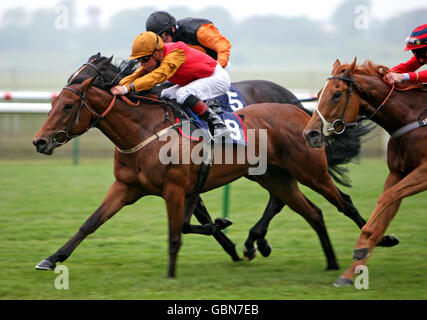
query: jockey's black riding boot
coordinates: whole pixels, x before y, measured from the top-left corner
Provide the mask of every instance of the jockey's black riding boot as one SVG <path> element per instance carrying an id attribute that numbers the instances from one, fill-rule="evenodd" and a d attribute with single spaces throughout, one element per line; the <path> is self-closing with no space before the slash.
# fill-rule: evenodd
<path id="1" fill-rule="evenodd" d="M 220 117 L 207 106 L 204 102 L 193 95 L 191 95 L 184 101 L 183 105 L 191 108 L 202 120 L 207 121 L 209 125 L 213 128 L 214 132 L 213 140 L 217 143 L 223 137 L 227 136 L 231 134 L 231 132 L 226 126 Z"/>

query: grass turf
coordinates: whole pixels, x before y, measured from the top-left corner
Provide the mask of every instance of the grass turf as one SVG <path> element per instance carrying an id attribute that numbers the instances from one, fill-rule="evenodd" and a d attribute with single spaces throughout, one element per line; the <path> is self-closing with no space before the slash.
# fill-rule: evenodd
<path id="1" fill-rule="evenodd" d="M 271 223 L 267 237 L 274 249 L 268 259 L 260 256 L 250 262 L 233 263 L 212 237 L 185 234 L 178 259 L 177 278 L 172 280 L 165 278 L 168 260 L 167 218 L 164 200 L 154 197 L 147 197 L 123 209 L 97 231 L 86 239 L 63 264 L 69 269 L 69 290 L 57 290 L 54 285 L 58 273 L 37 271 L 33 267 L 44 258 L 52 254 L 70 238 L 100 203 L 113 180 L 112 161 L 81 161 L 80 165 L 74 166 L 68 161 L 47 158 L 33 161 L 0 161 L 0 223 L 1 229 L 0 252 L 0 299 L 246 299 L 427 299 L 427 280 L 423 277 L 427 266 L 427 222 L 425 218 L 426 194 L 422 193 L 404 200 L 397 215 L 386 232 L 395 234 L 402 242 L 395 248 L 377 248 L 369 262 L 369 290 L 357 290 L 353 287 L 335 289 L 331 284 L 351 262 L 354 245 L 359 235 L 358 227 L 319 195 L 302 186 L 303 193 L 323 211 L 329 234 L 341 267 L 339 271 L 325 271 L 326 261 L 316 234 L 300 216 L 286 207 Z M 242 178 L 231 185 L 230 209 L 229 216 L 234 223 L 226 233 L 236 245 L 240 255 L 249 230 L 261 215 L 268 200 L 267 192 L 254 183 Z M 354 188 L 339 188 L 351 196 L 354 203 L 366 220 L 374 208 L 387 174 L 386 166 L 383 160 L 362 159 L 361 165 L 351 164 L 349 168 Z M 219 188 L 202 196 L 213 218 L 221 216 L 223 189 Z"/>

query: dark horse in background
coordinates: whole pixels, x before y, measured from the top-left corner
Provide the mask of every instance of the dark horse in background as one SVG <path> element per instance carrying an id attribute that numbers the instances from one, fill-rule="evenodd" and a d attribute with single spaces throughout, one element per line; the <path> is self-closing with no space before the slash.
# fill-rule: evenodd
<path id="1" fill-rule="evenodd" d="M 338 59 L 333 66 L 333 70 L 320 95 L 318 108 L 304 130 L 304 136 L 310 146 L 316 148 L 320 148 L 325 138 L 330 136 L 334 137 L 339 134 L 360 115 L 367 117 L 387 131 L 390 135 L 387 150 L 387 163 L 389 170 L 389 174 L 385 182 L 384 191 L 378 199 L 376 206 L 367 223 L 362 229 L 354 250 L 353 263 L 335 282 L 334 286 L 343 286 L 352 285 L 352 279 L 358 267 L 366 265 L 368 259 L 390 223 L 396 214 L 403 198 L 425 191 L 427 186 L 427 90 L 423 84 L 409 86 L 391 85 L 384 81 L 384 75 L 390 71 L 387 67 L 367 61 L 363 64 L 357 66 L 356 59 L 350 64 L 341 64 Z"/>
<path id="2" fill-rule="evenodd" d="M 321 211 L 298 190 L 297 180 L 323 195 L 341 211 L 352 218 L 361 228 L 365 222 L 351 203 L 350 198 L 339 191 L 333 183 L 328 172 L 327 158 L 323 149 L 315 150 L 306 147 L 301 132 L 310 117 L 296 106 L 270 103 L 254 105 L 239 111 L 248 129 L 254 129 L 259 135 L 259 129 L 267 129 L 268 141 L 267 171 L 263 176 L 250 176 L 280 201 L 273 211 L 279 211 L 285 204 L 304 217 L 317 233 L 326 255 L 329 269 L 337 269 L 337 262 L 323 220 Z M 132 107 L 128 103 L 104 90 L 92 85 L 96 79 L 105 85 L 104 72 L 111 63 L 111 59 L 100 57 L 85 65 L 72 76 L 71 80 L 52 103 L 52 109 L 47 120 L 33 140 L 38 152 L 51 155 L 55 148 L 84 133 L 92 127 L 97 127 L 121 150 L 130 149 L 145 139 L 150 139 L 154 132 L 167 130 L 169 125 L 165 120 L 165 112 L 172 114 L 173 110 L 170 105 L 145 100 L 141 108 Z M 151 194 L 163 197 L 166 202 L 169 224 L 169 254 L 170 258 L 168 276 L 175 276 L 177 254 L 181 244 L 181 233 L 185 222 L 189 222 L 192 213 L 190 196 L 196 182 L 200 166 L 194 164 L 162 165 L 157 155 L 164 142 L 154 139 L 142 149 L 132 154 L 122 154 L 116 148 L 114 172 L 116 179 L 101 205 L 70 240 L 53 255 L 42 261 L 36 268 L 41 269 L 53 269 L 58 261 L 63 262 L 84 239 L 124 206 L 133 203 L 145 195 Z M 242 164 L 216 165 L 215 160 L 202 192 L 205 192 L 228 183 L 248 174 L 249 163 Z M 173 141 L 178 148 L 184 139 L 171 129 L 174 134 Z M 255 142 L 253 148 L 259 152 L 259 145 Z M 257 87 L 255 82 L 251 89 L 255 92 Z M 193 148 L 197 142 L 191 142 Z M 244 96 L 247 102 L 252 101 Z"/>

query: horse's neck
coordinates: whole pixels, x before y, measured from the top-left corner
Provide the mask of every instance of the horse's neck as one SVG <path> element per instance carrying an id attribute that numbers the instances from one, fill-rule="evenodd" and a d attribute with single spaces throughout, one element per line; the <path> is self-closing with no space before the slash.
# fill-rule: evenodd
<path id="1" fill-rule="evenodd" d="M 366 82 L 365 88 L 375 100 L 375 102 L 369 102 L 360 112 L 369 117 L 375 113 L 371 120 L 373 121 L 386 130 L 390 134 L 407 124 L 418 119 L 422 108 L 421 99 L 417 98 L 418 93 L 412 90 L 410 91 L 399 91 L 395 89 L 380 110 L 376 111 L 387 97 L 390 92 L 391 88 L 384 84 L 381 79 L 372 79 Z"/>
<path id="2" fill-rule="evenodd" d="M 98 129 L 105 135 L 120 149 L 124 150 L 133 148 L 141 142 L 151 136 L 159 128 L 164 121 L 164 111 L 157 105 L 147 104 L 136 106 L 130 106 L 117 96 L 115 104 L 110 111 L 98 125 Z M 97 91 L 97 96 L 96 101 L 89 101 L 99 114 L 105 111 L 112 99 L 111 95 L 106 94 L 101 91 Z"/>

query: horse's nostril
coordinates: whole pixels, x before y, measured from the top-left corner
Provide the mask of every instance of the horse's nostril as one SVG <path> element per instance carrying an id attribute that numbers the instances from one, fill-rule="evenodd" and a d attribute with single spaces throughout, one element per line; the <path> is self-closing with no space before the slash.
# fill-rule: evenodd
<path id="1" fill-rule="evenodd" d="M 41 139 L 37 139 L 33 140 L 33 144 L 37 147 L 42 147 L 46 145 L 47 144 L 47 140 L 40 138 Z"/>
<path id="2" fill-rule="evenodd" d="M 310 140 L 318 138 L 320 135 L 320 131 L 316 130 L 312 130 L 308 131 L 305 131 L 304 133 L 304 137 L 308 140 Z"/>
<path id="3" fill-rule="evenodd" d="M 320 132 L 316 130 L 312 130 L 308 132 L 307 136 L 310 138 L 315 138 L 319 136 L 320 134 Z"/>

